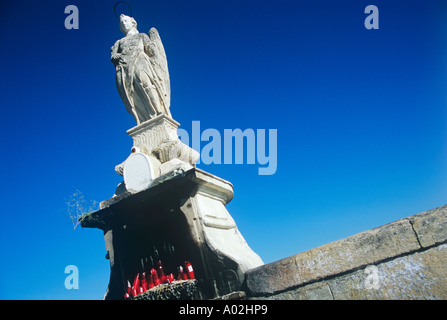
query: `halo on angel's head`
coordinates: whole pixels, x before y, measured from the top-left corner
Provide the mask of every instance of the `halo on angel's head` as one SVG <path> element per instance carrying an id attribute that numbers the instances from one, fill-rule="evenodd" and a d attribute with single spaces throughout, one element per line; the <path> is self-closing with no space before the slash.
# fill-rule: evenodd
<path id="1" fill-rule="evenodd" d="M 130 11 L 130 15 L 128 16 L 132 17 L 132 9 L 130 5 L 125 1 L 117 1 L 114 6 L 114 12 L 115 16 L 118 20 L 120 19 L 120 15 L 118 15 L 116 9 L 118 5 L 118 4 L 122 3 L 127 5 Z"/>

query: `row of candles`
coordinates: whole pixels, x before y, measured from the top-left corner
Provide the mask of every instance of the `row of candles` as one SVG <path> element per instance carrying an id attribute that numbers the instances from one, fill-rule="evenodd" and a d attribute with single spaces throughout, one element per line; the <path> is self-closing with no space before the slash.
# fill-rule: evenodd
<path id="1" fill-rule="evenodd" d="M 157 264 L 157 268 L 152 268 L 149 274 L 146 274 L 146 272 L 140 272 L 135 276 L 132 284 L 127 280 L 127 290 L 124 295 L 124 298 L 127 299 L 135 296 L 160 285 L 165 284 L 170 284 L 177 280 L 182 280 L 195 279 L 194 271 L 192 266 L 189 261 L 185 261 L 185 271 L 182 266 L 178 266 L 178 274 L 176 279 L 173 273 L 166 275 L 161 260 L 158 260 L 156 264 Z"/>

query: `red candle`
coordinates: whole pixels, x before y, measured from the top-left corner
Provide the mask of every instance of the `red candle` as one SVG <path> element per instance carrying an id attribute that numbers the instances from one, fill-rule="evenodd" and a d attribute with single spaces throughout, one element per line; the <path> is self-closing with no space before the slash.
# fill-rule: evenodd
<path id="1" fill-rule="evenodd" d="M 161 282 L 161 283 L 165 283 L 167 282 L 166 275 L 165 275 L 161 260 L 158 260 L 157 264 L 158 268 L 157 273 L 158 271 L 158 276 Z"/>
<path id="2" fill-rule="evenodd" d="M 150 289 L 154 287 L 155 286 L 154 284 L 154 280 L 152 274 L 149 275 L 148 288 Z"/>
<path id="3" fill-rule="evenodd" d="M 139 274 L 137 274 L 134 279 L 132 286 L 132 296 L 137 296 L 135 295 L 139 294 L 139 290 L 140 284 Z"/>
<path id="4" fill-rule="evenodd" d="M 189 279 L 195 279 L 194 271 L 190 262 L 189 261 L 185 261 L 185 265 L 186 269 Z"/>
<path id="5" fill-rule="evenodd" d="M 141 287 L 143 292 L 146 292 L 148 289 L 148 284 L 146 278 L 146 274 L 144 271 L 141 275 Z"/>
<path id="6" fill-rule="evenodd" d="M 154 284 L 156 286 L 160 285 L 161 283 L 160 279 L 158 277 L 157 272 L 153 267 L 151 270 L 151 274 L 153 278 Z"/>

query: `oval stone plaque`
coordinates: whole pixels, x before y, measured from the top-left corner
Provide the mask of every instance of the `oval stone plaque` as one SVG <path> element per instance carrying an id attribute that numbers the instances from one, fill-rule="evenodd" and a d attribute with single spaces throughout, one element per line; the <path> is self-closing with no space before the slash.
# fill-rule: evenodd
<path id="1" fill-rule="evenodd" d="M 125 162 L 123 172 L 123 176 L 126 188 L 129 192 L 133 193 L 141 191 L 149 188 L 151 184 L 155 177 L 154 166 L 150 157 L 142 153 L 134 153 L 128 157 Z"/>

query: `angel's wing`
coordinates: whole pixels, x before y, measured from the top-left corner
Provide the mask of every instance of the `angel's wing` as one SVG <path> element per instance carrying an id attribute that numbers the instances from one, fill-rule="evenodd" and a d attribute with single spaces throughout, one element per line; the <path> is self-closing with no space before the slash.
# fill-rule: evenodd
<path id="1" fill-rule="evenodd" d="M 165 97 L 166 107 L 169 108 L 170 104 L 170 83 L 168 67 L 166 53 L 160 37 L 158 31 L 154 27 L 150 29 L 148 34 L 153 48 L 154 54 L 152 61 L 155 65 L 156 71 L 160 78 L 163 83 L 165 93 Z"/>

